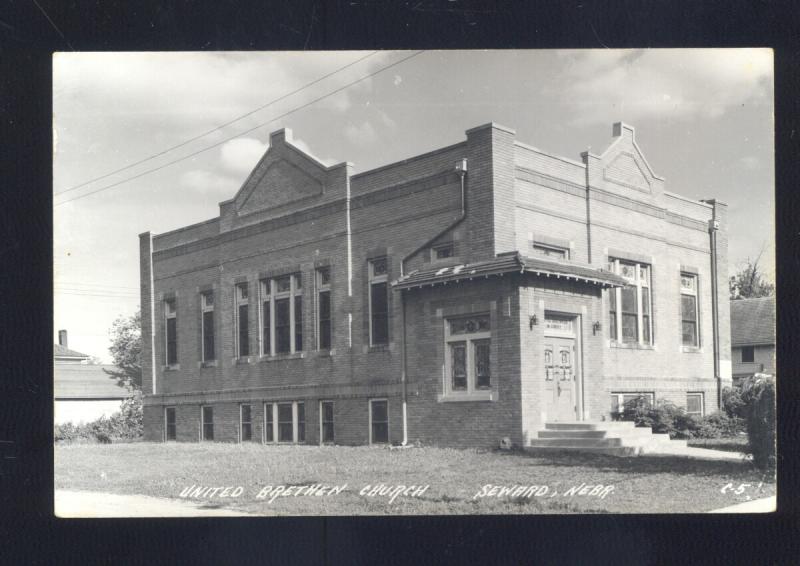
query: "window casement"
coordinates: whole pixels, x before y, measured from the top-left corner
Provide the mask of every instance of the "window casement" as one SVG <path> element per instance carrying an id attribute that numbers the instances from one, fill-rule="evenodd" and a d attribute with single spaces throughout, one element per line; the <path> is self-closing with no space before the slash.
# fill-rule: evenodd
<path id="1" fill-rule="evenodd" d="M 264 407 L 264 443 L 305 443 L 305 402 L 265 402 Z"/>
<path id="2" fill-rule="evenodd" d="M 369 437 L 370 444 L 385 444 L 389 442 L 388 400 L 384 399 L 373 399 L 369 401 L 369 407 L 370 439 Z"/>
<path id="3" fill-rule="evenodd" d="M 611 417 L 620 420 L 631 418 L 637 406 L 653 407 L 654 403 L 654 393 L 650 392 L 621 392 L 621 393 L 611 393 Z"/>
<path id="4" fill-rule="evenodd" d="M 431 248 L 431 260 L 434 261 L 447 259 L 451 258 L 455 256 L 455 244 L 452 242 L 445 243 L 436 245 Z"/>
<path id="5" fill-rule="evenodd" d="M 202 343 L 201 360 L 205 362 L 216 360 L 215 349 L 214 305 L 214 293 L 211 291 L 201 293 L 201 329 Z"/>
<path id="6" fill-rule="evenodd" d="M 648 345 L 652 345 L 651 286 L 651 272 L 650 265 L 641 263 L 609 258 L 608 270 L 624 278 L 627 283 L 624 287 L 609 290 L 609 324 L 610 338 L 615 342 Z"/>
<path id="7" fill-rule="evenodd" d="M 249 356 L 250 351 L 249 328 L 249 289 L 247 283 L 240 283 L 235 285 L 235 345 L 238 358 L 245 358 Z"/>
<path id="8" fill-rule="evenodd" d="M 698 319 L 698 280 L 697 275 L 685 273 L 681 273 L 680 277 L 681 289 L 680 287 L 681 310 L 682 345 L 690 347 L 699 347 Z"/>
<path id="9" fill-rule="evenodd" d="M 754 363 L 754 346 L 743 346 L 741 349 L 741 363 Z"/>
<path id="10" fill-rule="evenodd" d="M 697 393 L 687 393 L 686 402 L 686 413 L 698 417 L 702 417 L 704 414 L 704 395 L 701 391 Z"/>
<path id="11" fill-rule="evenodd" d="M 177 322 L 177 316 L 176 299 L 172 298 L 164 301 L 165 322 L 166 326 L 165 354 L 166 366 L 174 366 L 178 364 Z"/>
<path id="12" fill-rule="evenodd" d="M 250 404 L 240 404 L 240 442 L 252 441 L 252 408 Z"/>
<path id="13" fill-rule="evenodd" d="M 334 401 L 320 401 L 320 439 L 322 444 L 332 444 L 335 442 L 334 419 Z"/>
<path id="14" fill-rule="evenodd" d="M 177 439 L 176 428 L 176 407 L 165 407 L 165 441 L 174 441 Z"/>
<path id="15" fill-rule="evenodd" d="M 558 246 L 536 242 L 531 243 L 531 250 L 533 255 L 552 257 L 556 259 L 569 259 L 569 249 Z"/>
<path id="16" fill-rule="evenodd" d="M 370 346 L 388 344 L 389 326 L 388 293 L 388 265 L 387 258 L 380 258 L 369 261 L 369 330 Z"/>
<path id="17" fill-rule="evenodd" d="M 486 400 L 491 400 L 491 330 L 489 313 L 445 319 L 445 377 L 442 398 L 456 398 L 462 396 L 472 399 L 482 398 Z"/>
<path id="18" fill-rule="evenodd" d="M 264 280 L 260 282 L 261 355 L 265 356 L 289 353 L 301 352 L 303 348 L 303 332 L 302 277 L 297 273 Z"/>
<path id="19" fill-rule="evenodd" d="M 214 421 L 213 406 L 201 406 L 201 439 L 204 441 L 214 441 Z"/>
<path id="20" fill-rule="evenodd" d="M 331 306 L 331 270 L 328 266 L 319 268 L 316 272 L 317 292 L 317 350 L 330 350 L 332 342 Z"/>

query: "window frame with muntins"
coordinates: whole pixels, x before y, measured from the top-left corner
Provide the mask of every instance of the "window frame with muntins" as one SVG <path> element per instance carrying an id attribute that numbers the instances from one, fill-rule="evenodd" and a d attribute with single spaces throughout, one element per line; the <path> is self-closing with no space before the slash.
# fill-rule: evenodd
<path id="1" fill-rule="evenodd" d="M 686 414 L 698 417 L 703 417 L 705 405 L 704 400 L 704 392 L 687 392 L 686 399 Z M 695 399 L 693 398 L 699 399 L 699 410 L 691 410 L 690 403 L 690 399 Z"/>
<path id="2" fill-rule="evenodd" d="M 699 278 L 696 274 L 681 272 L 680 276 L 681 326 L 681 342 L 682 346 L 690 348 L 697 348 L 700 346 L 699 309 Z M 693 326 L 694 338 L 690 341 L 685 340 L 687 336 L 685 330 L 687 324 Z M 687 315 L 686 302 L 687 298 L 694 301 L 692 307 L 693 312 Z M 692 284 L 687 284 L 690 280 Z"/>
<path id="3" fill-rule="evenodd" d="M 389 410 L 388 399 L 382 398 L 378 399 L 369 399 L 369 444 L 388 444 L 390 441 Z M 385 405 L 385 420 L 376 420 L 374 405 L 381 403 Z M 380 434 L 380 438 L 376 438 L 376 426 Z M 385 433 L 382 431 L 385 427 Z"/>
<path id="4" fill-rule="evenodd" d="M 369 294 L 368 298 L 369 318 L 369 346 L 383 346 L 389 344 L 389 325 L 390 315 L 389 311 L 388 260 L 387 256 L 373 259 L 368 262 Z M 377 310 L 378 305 L 383 307 Z"/>
<path id="5" fill-rule="evenodd" d="M 201 362 L 210 362 L 216 360 L 215 340 L 214 291 L 206 291 L 201 293 Z"/>
<path id="6" fill-rule="evenodd" d="M 616 258 L 609 258 L 607 267 L 609 271 L 623 277 L 627 282 L 626 286 L 609 289 L 609 338 L 613 343 L 650 346 L 654 345 L 653 332 L 652 283 L 652 264 Z M 630 328 L 630 324 L 625 324 L 631 320 L 635 322 L 635 341 L 628 331 L 626 337 L 626 328 Z M 633 301 L 626 295 L 633 290 Z"/>
<path id="7" fill-rule="evenodd" d="M 234 312 L 235 352 L 235 358 L 240 359 L 249 358 L 250 352 L 249 313 L 249 286 L 247 282 L 241 282 L 234 285 L 234 300 L 235 308 Z"/>
<path id="8" fill-rule="evenodd" d="M 491 341 L 491 317 L 489 312 L 448 317 L 444 321 L 445 341 L 445 369 L 442 400 L 457 399 L 461 397 L 471 400 L 492 400 Z"/>
<path id="9" fill-rule="evenodd" d="M 303 303 L 302 276 L 301 272 L 297 272 L 260 280 L 259 316 L 260 352 L 262 356 L 270 356 L 300 353 L 303 349 L 303 326 L 302 319 Z M 282 315 L 286 315 L 285 321 Z"/>
<path id="10" fill-rule="evenodd" d="M 178 366 L 178 352 L 177 299 L 173 297 L 164 300 L 165 332 L 165 365 L 169 368 L 173 368 Z"/>
<path id="11" fill-rule="evenodd" d="M 331 351 L 333 338 L 332 333 L 332 313 L 331 270 L 330 265 L 316 269 L 317 295 L 317 350 Z"/>
<path id="12" fill-rule="evenodd" d="M 320 401 L 320 444 L 335 444 L 335 434 L 334 401 Z M 328 407 L 330 411 L 328 415 Z"/>

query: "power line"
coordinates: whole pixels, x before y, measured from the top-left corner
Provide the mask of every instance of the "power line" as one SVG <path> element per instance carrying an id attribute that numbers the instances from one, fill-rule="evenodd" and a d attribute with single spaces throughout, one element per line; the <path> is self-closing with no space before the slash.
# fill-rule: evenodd
<path id="1" fill-rule="evenodd" d="M 167 148 L 161 151 L 108 173 L 55 193 L 55 195 L 63 194 L 80 188 L 94 182 L 111 176 L 163 155 L 235 123 L 263 109 L 300 92 L 376 54 L 378 51 L 373 52 L 310 82 L 295 90 L 279 97 L 263 105 L 211 129 L 173 146 Z"/>
<path id="2" fill-rule="evenodd" d="M 277 120 L 340 92 L 359 82 L 376 75 L 421 54 L 425 51 L 422 50 L 373 72 L 302 105 L 258 125 L 214 144 L 162 165 L 148 170 L 123 180 L 54 204 L 54 206 L 59 206 L 97 193 L 115 187 L 146 175 L 160 170 L 179 162 L 224 144 L 243 135 L 256 130 Z"/>

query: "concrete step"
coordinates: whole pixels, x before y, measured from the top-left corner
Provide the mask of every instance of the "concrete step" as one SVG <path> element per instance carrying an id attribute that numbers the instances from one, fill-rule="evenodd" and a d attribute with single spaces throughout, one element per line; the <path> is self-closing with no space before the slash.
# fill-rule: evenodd
<path id="1" fill-rule="evenodd" d="M 614 447 L 623 445 L 623 440 L 619 438 L 547 438 L 541 439 L 536 439 L 530 440 L 529 447 L 540 447 L 561 446 L 574 448 L 597 447 Z"/>
<path id="2" fill-rule="evenodd" d="M 603 421 L 599 422 L 583 421 L 578 421 L 574 422 L 545 422 L 545 429 L 552 430 L 607 430 L 628 429 L 635 428 L 635 424 L 631 421 Z"/>
<path id="3" fill-rule="evenodd" d="M 525 447 L 526 451 L 535 455 L 571 452 L 578 452 L 582 453 L 610 455 L 623 457 L 639 455 L 640 450 L 636 447 L 617 446 L 611 447 L 582 447 L 578 448 L 574 447 L 559 445 L 549 445 L 551 446 Z"/>
<path id="4" fill-rule="evenodd" d="M 651 430 L 648 428 L 638 427 L 636 428 L 623 428 L 607 430 L 555 430 L 547 429 L 537 431 L 537 438 L 647 438 L 651 436 Z"/>

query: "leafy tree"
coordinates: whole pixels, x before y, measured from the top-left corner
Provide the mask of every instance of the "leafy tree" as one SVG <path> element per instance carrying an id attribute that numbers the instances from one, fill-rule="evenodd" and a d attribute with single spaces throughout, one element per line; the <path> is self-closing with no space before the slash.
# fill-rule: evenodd
<path id="1" fill-rule="evenodd" d="M 118 383 L 134 390 L 141 390 L 142 384 L 141 353 L 141 313 L 138 309 L 134 315 L 127 317 L 120 317 L 115 320 L 110 331 L 112 339 L 112 344 L 109 350 L 112 356 L 113 364 L 119 369 L 111 370 L 105 370 L 111 378 L 117 379 Z"/>
<path id="2" fill-rule="evenodd" d="M 730 278 L 730 296 L 731 300 L 773 296 L 775 289 L 773 284 L 766 280 L 759 266 L 759 261 L 763 252 L 763 247 L 755 260 L 751 261 L 748 259 L 735 275 Z"/>

